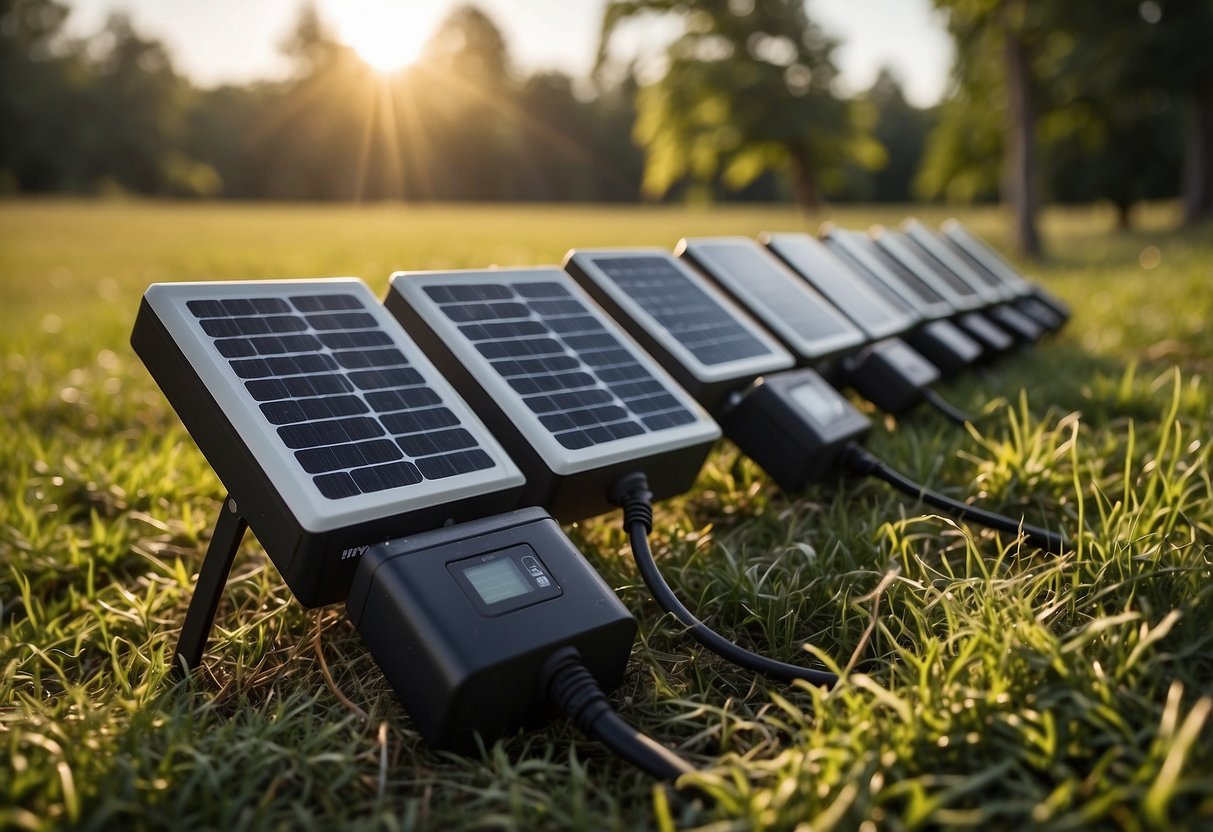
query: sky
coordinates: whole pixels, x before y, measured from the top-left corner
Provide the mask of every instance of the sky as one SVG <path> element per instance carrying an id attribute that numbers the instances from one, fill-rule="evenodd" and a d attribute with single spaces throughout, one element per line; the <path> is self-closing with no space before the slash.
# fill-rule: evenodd
<path id="1" fill-rule="evenodd" d="M 96 34 L 112 11 L 128 13 L 139 33 L 162 40 L 171 48 L 176 68 L 202 86 L 284 77 L 290 68 L 278 49 L 298 21 L 301 0 L 65 0 L 72 11 L 67 28 L 75 36 Z M 809 16 L 841 42 L 835 54 L 840 91 L 846 95 L 868 88 L 883 65 L 892 68 L 913 104 L 928 107 L 944 95 L 953 52 L 942 22 L 928 0 L 807 0 Z M 587 77 L 594 61 L 604 0 L 472 0 L 502 29 L 515 64 L 525 72 L 555 68 L 576 77 Z M 315 5 L 342 38 L 372 60 L 407 61 L 458 0 L 315 0 Z M 639 19 L 620 31 L 612 43 L 612 54 L 625 58 L 655 54 L 670 37 L 670 28 Z"/>

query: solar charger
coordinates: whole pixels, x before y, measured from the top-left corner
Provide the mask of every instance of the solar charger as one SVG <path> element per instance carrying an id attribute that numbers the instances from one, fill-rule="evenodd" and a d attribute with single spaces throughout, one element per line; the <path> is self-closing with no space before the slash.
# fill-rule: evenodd
<path id="1" fill-rule="evenodd" d="M 871 229 L 870 246 L 896 274 L 906 279 L 930 286 L 944 299 L 955 316 L 957 325 L 970 337 L 980 344 L 987 355 L 992 358 L 1005 354 L 1017 345 L 1018 341 L 1003 328 L 982 313 L 985 301 L 975 288 L 949 270 L 930 265 L 925 255 L 904 232 L 876 226 Z"/>
<path id="2" fill-rule="evenodd" d="M 672 780 L 691 769 L 686 762 L 625 724 L 611 709 L 604 694 L 618 685 L 634 639 L 636 623 L 544 510 L 515 510 L 522 492 L 523 473 L 360 280 L 156 284 L 146 290 L 131 342 L 229 491 L 176 647 L 177 660 L 192 668 L 201 658 L 223 587 L 246 527 L 252 529 L 300 602 L 309 607 L 348 599 L 348 612 L 426 740 L 437 745 L 467 750 L 478 733 L 488 740 L 562 711 L 621 756 L 658 777 Z"/>
<path id="3" fill-rule="evenodd" d="M 945 243 L 937 233 L 916 219 L 907 219 L 901 227 L 914 249 L 937 273 L 950 276 L 971 288 L 984 303 L 982 313 L 1017 340 L 1024 343 L 1032 343 L 1040 340 L 1047 329 L 1010 303 L 1015 294 L 1011 288 L 987 272 L 973 269 Z"/>
<path id="4" fill-rule="evenodd" d="M 609 493 L 614 483 L 643 464 L 658 499 L 688 491 L 721 430 L 698 403 L 685 392 L 560 269 L 552 268 L 449 272 L 401 272 L 394 275 L 385 304 L 462 393 L 527 475 L 522 504 L 543 505 L 561 522 L 580 520 L 612 509 Z"/>
<path id="5" fill-rule="evenodd" d="M 889 303 L 914 315 L 917 323 L 900 334 L 901 338 L 933 364 L 946 376 L 954 375 L 970 367 L 985 355 L 983 347 L 948 319 L 955 312 L 938 287 L 898 269 L 897 265 L 885 260 L 866 234 L 825 224 L 820 231 L 821 240 L 827 249 L 848 266 L 854 278 L 880 293 Z M 778 252 L 781 241 L 772 237 L 766 243 Z"/>
<path id="6" fill-rule="evenodd" d="M 929 491 L 889 468 L 861 447 L 871 423 L 812 368 L 786 370 L 786 351 L 775 349 L 764 359 L 772 371 L 760 376 L 755 371 L 761 359 L 751 353 L 761 344 L 704 359 L 674 345 L 701 337 L 682 312 L 693 307 L 705 320 L 732 319 L 745 322 L 745 315 L 725 296 L 703 292 L 707 279 L 680 260 L 661 250 L 600 250 L 572 250 L 566 257 L 566 267 L 611 314 L 639 337 L 643 332 L 654 346 L 654 356 L 674 374 L 698 379 L 709 375 L 719 387 L 731 391 L 712 410 L 728 438 L 766 470 L 784 491 L 795 492 L 811 482 L 831 481 L 843 471 L 878 477 L 899 490 L 954 515 L 1015 534 L 1022 523 Z M 1063 545 L 1058 535 L 1025 523 L 1022 531 L 1045 548 L 1056 551 Z M 781 306 L 786 317 L 798 314 L 791 293 Z M 813 338 L 812 329 L 797 333 L 803 341 Z M 702 308 L 710 303 L 715 307 L 710 313 Z"/>
<path id="7" fill-rule="evenodd" d="M 637 628 L 634 619 L 544 510 L 531 508 L 377 544 L 362 557 L 349 597 L 349 614 L 425 740 L 432 745 L 462 751 L 473 750 L 477 732 L 486 739 L 542 723 L 552 715 L 546 664 L 565 648 L 575 650 L 603 690 L 613 690 L 621 681 Z"/>
<path id="8" fill-rule="evenodd" d="M 721 429 L 683 389 L 590 299 L 565 271 L 555 268 L 457 272 L 401 272 L 393 276 L 387 304 L 483 416 L 522 467 L 528 479 L 544 483 L 538 494 L 555 516 L 572 521 L 615 507 L 621 508 L 639 573 L 659 604 L 687 627 L 688 634 L 729 661 L 783 680 L 802 679 L 815 684 L 833 684 L 834 674 L 777 661 L 744 649 L 709 628 L 682 604 L 660 573 L 648 544 L 653 500 L 687 491 Z M 770 359 L 760 351 L 772 348 L 779 365 L 790 359 L 769 337 L 756 335 L 754 324 L 734 319 L 727 347 L 710 351 L 702 331 L 681 341 L 686 349 L 708 363 L 727 354 L 750 353 L 736 360 L 763 363 Z M 710 375 L 701 389 L 711 391 Z"/>
<path id="9" fill-rule="evenodd" d="M 1049 331 L 1057 331 L 1067 322 L 1071 314 L 1070 309 L 1062 301 L 1018 273 L 1012 265 L 984 241 L 964 226 L 959 220 L 949 219 L 941 225 L 942 239 L 946 245 L 976 271 L 982 273 L 1008 287 L 1016 307 Z"/>
<path id="10" fill-rule="evenodd" d="M 914 323 L 916 317 L 893 307 L 853 280 L 843 265 L 811 237 L 781 240 L 781 249 L 793 259 L 790 265 L 753 239 L 741 237 L 696 238 L 679 241 L 677 252 L 702 270 L 744 307 L 782 336 L 788 330 L 796 331 L 795 337 L 783 341 L 803 365 L 815 363 L 831 381 L 850 387 L 881 410 L 895 414 L 904 413 L 926 399 L 939 408 L 939 399 L 929 387 L 940 378 L 939 369 L 895 335 Z M 822 362 L 821 338 L 831 330 L 820 326 L 826 307 L 858 337 L 853 347 L 841 349 Z M 949 406 L 940 408 L 953 420 L 959 412 Z M 805 351 L 802 345 L 808 343 L 818 349 Z"/>
<path id="11" fill-rule="evenodd" d="M 310 607 L 345 600 L 360 555 L 375 542 L 516 507 L 523 474 L 363 283 L 353 279 L 330 280 L 155 284 L 144 294 L 132 335 L 132 345 L 228 490 L 179 644 L 179 653 L 191 667 L 199 661 L 225 579 L 246 527 L 251 528 L 299 602 Z"/>

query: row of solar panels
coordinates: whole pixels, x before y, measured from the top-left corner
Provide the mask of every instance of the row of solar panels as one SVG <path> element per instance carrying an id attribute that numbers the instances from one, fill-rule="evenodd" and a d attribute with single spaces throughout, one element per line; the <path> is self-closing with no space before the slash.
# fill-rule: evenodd
<path id="1" fill-rule="evenodd" d="M 311 606 L 345 599 L 358 557 L 368 544 L 522 506 L 541 505 L 565 522 L 607 511 L 609 488 L 629 471 L 645 470 L 657 499 L 688 490 L 721 430 L 710 414 L 727 414 L 730 398 L 764 374 L 809 365 L 843 381 L 856 356 L 887 352 L 894 367 L 926 369 L 917 384 L 1062 324 L 1067 312 L 956 222 L 939 235 L 917 224 L 873 236 L 830 229 L 822 242 L 807 235 L 683 240 L 676 257 L 662 250 L 572 251 L 562 268 L 396 273 L 384 305 L 355 279 L 156 284 L 144 296 L 131 341 L 301 603 Z M 822 424 L 853 416 L 835 391 L 810 380 L 796 398 Z M 937 355 L 932 365 L 898 337 Z"/>

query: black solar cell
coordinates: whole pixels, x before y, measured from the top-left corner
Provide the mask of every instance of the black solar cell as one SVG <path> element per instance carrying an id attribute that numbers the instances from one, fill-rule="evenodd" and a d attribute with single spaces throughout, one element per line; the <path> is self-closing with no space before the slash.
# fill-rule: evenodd
<path id="1" fill-rule="evenodd" d="M 680 245 L 687 256 L 781 338 L 797 356 L 804 360 L 814 360 L 859 344 L 865 336 L 816 290 L 755 241 L 742 238 L 685 239 Z"/>
<path id="2" fill-rule="evenodd" d="M 663 326 L 702 364 L 711 365 L 767 354 L 770 350 L 718 303 L 694 283 L 674 265 L 663 257 L 595 257 L 592 262 Z"/>
<path id="3" fill-rule="evenodd" d="M 559 283 L 548 281 L 425 286 L 425 293 L 511 387 L 564 448 L 574 450 L 695 421 L 695 416 L 667 393 L 581 302 Z"/>
<path id="4" fill-rule="evenodd" d="M 841 260 L 821 242 L 806 234 L 777 234 L 771 236 L 766 245 L 795 271 L 810 283 L 872 338 L 883 338 L 903 331 L 914 322 L 914 314 L 892 303 L 852 271 L 851 264 Z"/>
<path id="5" fill-rule="evenodd" d="M 415 369 L 357 297 L 348 295 L 291 296 L 290 303 L 274 297 L 190 301 L 187 305 L 236 376 L 243 380 L 267 421 L 276 426 L 279 437 L 324 496 L 335 499 L 399 487 L 491 467 L 494 463 L 453 415 Z"/>

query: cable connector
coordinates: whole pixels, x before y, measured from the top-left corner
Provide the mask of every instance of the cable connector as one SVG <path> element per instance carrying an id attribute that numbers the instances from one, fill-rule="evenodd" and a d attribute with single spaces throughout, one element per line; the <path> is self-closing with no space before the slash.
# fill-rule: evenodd
<path id="1" fill-rule="evenodd" d="M 613 485 L 608 494 L 608 498 L 611 503 L 624 509 L 624 529 L 630 529 L 635 522 L 643 524 L 645 535 L 651 533 L 653 526 L 653 511 L 652 506 L 653 498 L 646 475 L 642 472 L 633 472 L 622 477 Z"/>
<path id="2" fill-rule="evenodd" d="M 548 698 L 584 733 L 592 736 L 595 723 L 604 713 L 612 710 L 605 693 L 583 662 L 580 654 L 574 647 L 565 647 L 552 654 L 541 668 L 541 681 Z"/>
<path id="3" fill-rule="evenodd" d="M 695 770 L 688 762 L 627 723 L 614 711 L 597 681 L 586 667 L 579 652 L 572 646 L 555 651 L 545 662 L 541 671 L 541 682 L 550 701 L 560 710 L 585 734 L 598 740 L 624 760 L 658 779 L 672 781 Z"/>
<path id="4" fill-rule="evenodd" d="M 783 662 L 749 651 L 716 632 L 694 615 L 680 600 L 661 574 L 648 541 L 648 536 L 652 529 L 652 498 L 644 473 L 632 473 L 621 478 L 609 491 L 609 499 L 624 509 L 624 528 L 628 535 L 634 559 L 642 579 L 661 608 L 672 615 L 687 628 L 687 634 L 711 651 L 737 665 L 785 682 L 800 679 L 815 685 L 832 687 L 840 681 L 836 675 L 828 671 L 805 668 Z"/>

